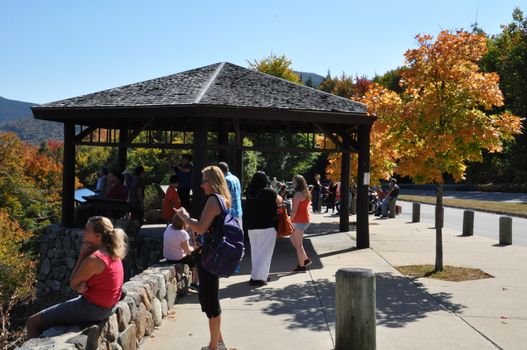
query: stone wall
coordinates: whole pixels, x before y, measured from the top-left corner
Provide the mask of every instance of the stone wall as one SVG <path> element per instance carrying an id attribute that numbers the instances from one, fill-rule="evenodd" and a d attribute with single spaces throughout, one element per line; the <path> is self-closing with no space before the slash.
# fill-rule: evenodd
<path id="1" fill-rule="evenodd" d="M 41 337 L 32 339 L 24 343 L 20 348 L 24 350 L 35 349 L 89 349 L 136 350 L 142 337 L 149 336 L 154 331 L 154 327 L 159 326 L 164 318 L 168 316 L 178 297 L 188 293 L 189 270 L 187 265 L 178 264 L 174 266 L 153 266 L 147 269 L 124 284 L 123 289 L 127 295 L 119 302 L 115 313 L 105 321 L 97 324 L 71 327 L 57 327 L 47 330 Z"/>

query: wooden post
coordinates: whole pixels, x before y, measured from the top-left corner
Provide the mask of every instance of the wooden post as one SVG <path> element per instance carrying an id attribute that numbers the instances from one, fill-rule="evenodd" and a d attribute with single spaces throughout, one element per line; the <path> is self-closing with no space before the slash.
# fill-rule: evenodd
<path id="1" fill-rule="evenodd" d="M 240 124 L 240 120 L 235 118 L 234 122 L 235 136 L 236 147 L 235 156 L 235 160 L 233 169 L 233 173 L 237 176 L 240 181 L 241 187 L 243 191 L 244 185 L 245 177 L 244 179 L 243 156 L 243 135 L 241 131 Z"/>
<path id="2" fill-rule="evenodd" d="M 359 126 L 358 142 L 359 140 L 358 167 L 357 200 L 357 214 L 356 218 L 357 226 L 357 231 L 356 235 L 357 239 L 357 247 L 361 249 L 370 247 L 369 236 L 369 209 L 368 196 L 370 169 L 370 135 L 371 125 Z"/>
<path id="3" fill-rule="evenodd" d="M 224 147 L 228 145 L 228 131 L 226 127 L 226 123 L 221 123 L 219 131 L 217 132 L 218 144 L 219 145 Z M 231 164 L 230 159 L 227 159 L 228 155 L 227 149 L 223 148 L 222 148 L 218 150 L 218 160 L 221 161 L 226 162 L 227 164 Z"/>
<path id="4" fill-rule="evenodd" d="M 205 196 L 201 188 L 202 170 L 206 165 L 207 145 L 207 121 L 203 118 L 196 118 L 194 123 L 193 140 L 193 159 L 192 182 L 192 194 L 191 213 L 193 218 L 199 218 L 205 201 Z"/>
<path id="5" fill-rule="evenodd" d="M 413 202 L 412 207 L 412 222 L 420 222 L 420 203 L 416 202 Z"/>
<path id="6" fill-rule="evenodd" d="M 471 236 L 473 235 L 474 221 L 474 211 L 469 210 L 465 210 L 464 212 L 463 219 L 463 228 L 462 235 L 465 236 Z"/>
<path id="7" fill-rule="evenodd" d="M 119 135 L 118 159 L 118 163 L 117 166 L 119 171 L 122 172 L 126 169 L 127 163 L 127 152 L 129 139 L 128 136 L 128 129 L 126 128 L 120 128 Z"/>
<path id="8" fill-rule="evenodd" d="M 512 219 L 513 218 L 504 216 L 499 218 L 499 243 L 503 245 L 511 245 L 512 243 Z"/>
<path id="9" fill-rule="evenodd" d="M 75 168 L 75 145 L 74 141 L 75 135 L 75 124 L 71 122 L 64 122 L 64 142 L 63 165 L 63 174 L 62 197 L 62 225 L 66 227 L 73 227 L 74 223 L 74 200 Z"/>
<path id="10" fill-rule="evenodd" d="M 350 178 L 350 147 L 351 139 L 349 134 L 345 133 L 342 136 L 343 142 L 343 146 L 341 164 L 341 175 L 340 198 L 340 221 L 339 228 L 340 232 L 349 232 L 349 207 L 350 185 L 349 176 Z"/>
<path id="11" fill-rule="evenodd" d="M 394 200 L 389 200 L 389 215 L 388 213 L 389 218 L 395 218 L 396 216 L 396 201 Z"/>
<path id="12" fill-rule="evenodd" d="M 336 276 L 336 343 L 335 350 L 368 350 L 376 348 L 376 288 L 375 275 L 370 269 L 356 268 L 342 268 L 337 271 Z"/>

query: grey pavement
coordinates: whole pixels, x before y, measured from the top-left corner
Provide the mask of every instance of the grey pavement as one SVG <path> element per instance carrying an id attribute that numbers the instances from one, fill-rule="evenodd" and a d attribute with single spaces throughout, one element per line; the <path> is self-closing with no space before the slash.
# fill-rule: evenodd
<path id="1" fill-rule="evenodd" d="M 376 274 L 377 349 L 527 349 L 527 246 L 498 246 L 496 240 L 481 236 L 461 237 L 460 230 L 443 229 L 444 264 L 477 268 L 491 274 L 493 278 L 461 282 L 448 282 L 423 278 L 412 279 L 402 276 L 393 266 L 416 264 L 434 264 L 435 230 L 426 223 L 411 223 L 401 215 L 394 219 L 377 219 L 370 217 L 370 249 L 355 250 L 355 232 L 338 233 L 338 217 L 326 214 L 315 214 L 305 241 L 305 247 L 313 263 L 308 272 L 292 274 L 287 271 L 295 264 L 294 250 L 286 238 L 277 241 L 271 268 L 271 281 L 266 287 L 256 288 L 249 287 L 250 257 L 245 258 L 239 275 L 221 280 L 222 330 L 227 345 L 240 350 L 253 349 L 333 349 L 335 340 L 335 272 L 342 267 L 371 268 Z M 140 347 L 144 350 L 158 350 L 199 349 L 208 342 L 208 326 L 206 318 L 200 311 L 197 294 L 192 293 L 178 300 L 171 315 Z"/>

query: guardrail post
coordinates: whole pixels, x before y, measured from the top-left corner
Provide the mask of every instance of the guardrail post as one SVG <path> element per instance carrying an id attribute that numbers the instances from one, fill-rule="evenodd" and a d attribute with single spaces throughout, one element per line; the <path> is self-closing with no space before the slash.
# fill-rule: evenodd
<path id="1" fill-rule="evenodd" d="M 511 245 L 512 243 L 512 219 L 513 218 L 504 216 L 499 218 L 499 243 L 503 245 Z"/>
<path id="2" fill-rule="evenodd" d="M 372 270 L 360 268 L 340 268 L 336 274 L 336 343 L 335 350 L 370 350 L 376 348 L 376 290 L 375 275 Z"/>
<path id="3" fill-rule="evenodd" d="M 412 207 L 412 222 L 420 222 L 420 203 L 416 202 L 413 202 Z"/>
<path id="4" fill-rule="evenodd" d="M 396 200 L 390 200 L 389 198 L 389 205 L 388 210 L 389 208 L 389 212 L 388 214 L 389 218 L 395 218 L 396 216 Z"/>
<path id="5" fill-rule="evenodd" d="M 473 235 L 474 221 L 474 211 L 470 210 L 466 210 L 464 211 L 463 220 L 463 230 L 462 235 L 465 236 L 471 236 Z"/>

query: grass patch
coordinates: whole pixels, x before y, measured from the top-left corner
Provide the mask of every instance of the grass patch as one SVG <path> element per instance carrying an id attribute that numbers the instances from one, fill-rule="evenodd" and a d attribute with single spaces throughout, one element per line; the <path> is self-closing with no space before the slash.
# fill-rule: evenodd
<path id="1" fill-rule="evenodd" d="M 470 209 L 506 214 L 524 216 L 522 217 L 527 217 L 527 203 L 519 203 L 499 202 L 493 201 L 473 200 L 449 198 L 443 198 L 443 205 L 448 206 Z M 399 195 L 398 199 L 406 201 L 425 203 L 435 205 L 436 201 L 436 196 L 403 195 Z"/>
<path id="2" fill-rule="evenodd" d="M 425 277 L 448 281 L 457 282 L 489 278 L 493 278 L 493 276 L 479 269 L 452 266 L 445 265 L 443 271 L 437 272 L 434 271 L 434 265 L 410 265 L 406 266 L 395 266 L 396 269 L 403 274 L 415 278 Z"/>

